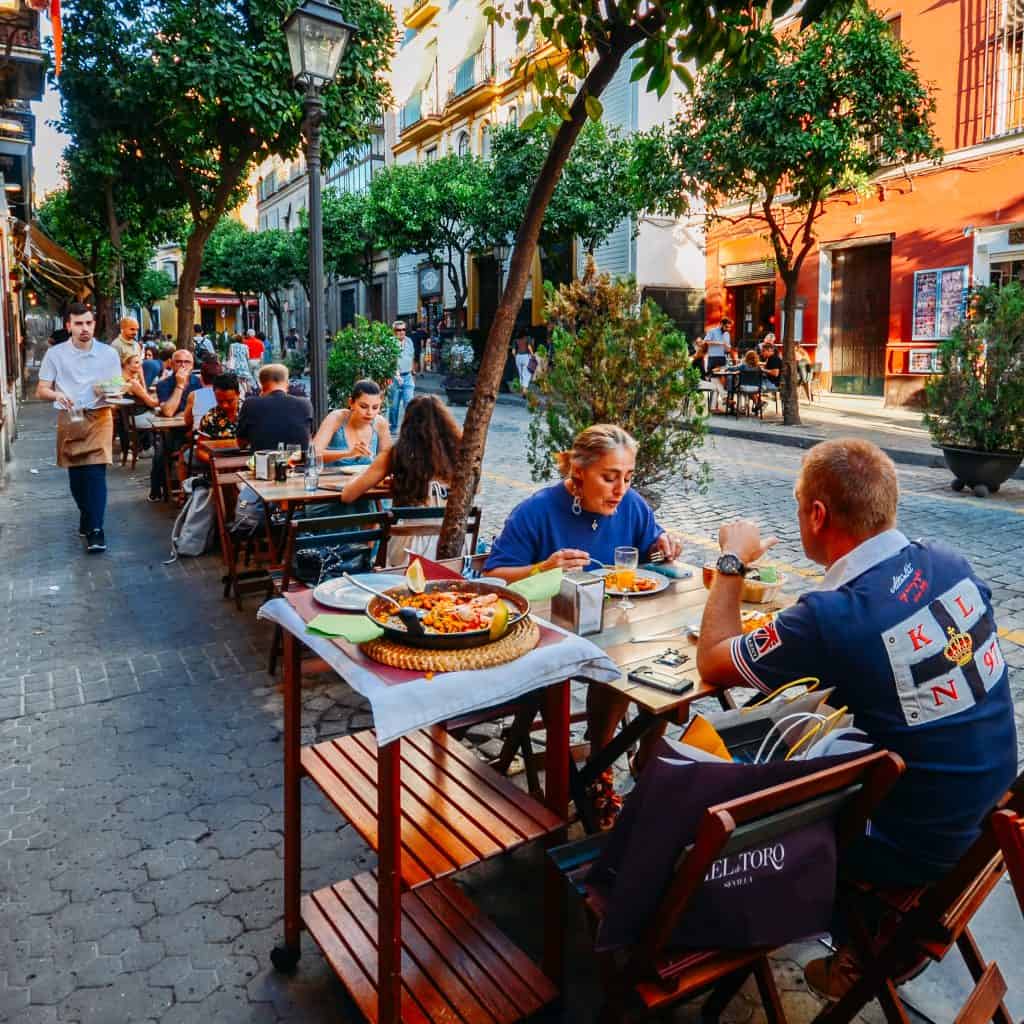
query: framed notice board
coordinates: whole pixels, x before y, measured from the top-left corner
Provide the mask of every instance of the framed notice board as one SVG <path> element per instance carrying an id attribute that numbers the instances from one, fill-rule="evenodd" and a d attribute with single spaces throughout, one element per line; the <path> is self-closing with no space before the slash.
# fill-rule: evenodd
<path id="1" fill-rule="evenodd" d="M 957 324 L 965 318 L 969 291 L 969 267 L 965 265 L 956 267 L 940 268 L 914 272 L 912 339 L 916 341 L 938 340 L 948 338 Z"/>

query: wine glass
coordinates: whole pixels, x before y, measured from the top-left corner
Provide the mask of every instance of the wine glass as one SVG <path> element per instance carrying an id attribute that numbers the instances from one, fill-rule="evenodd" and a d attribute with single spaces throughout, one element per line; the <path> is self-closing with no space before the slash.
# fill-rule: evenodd
<path id="1" fill-rule="evenodd" d="M 639 552 L 636 547 L 628 546 L 615 547 L 614 556 L 617 589 L 623 591 L 623 596 L 618 606 L 623 611 L 627 611 L 633 608 L 634 604 L 629 599 L 627 590 L 634 585 L 639 559 Z"/>

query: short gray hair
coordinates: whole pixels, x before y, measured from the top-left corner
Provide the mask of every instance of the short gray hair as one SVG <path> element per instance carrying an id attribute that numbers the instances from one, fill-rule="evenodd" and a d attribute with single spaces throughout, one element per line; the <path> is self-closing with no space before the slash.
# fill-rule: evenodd
<path id="1" fill-rule="evenodd" d="M 258 377 L 260 385 L 264 386 L 269 383 L 282 384 L 287 384 L 289 379 L 289 370 L 284 364 L 276 363 L 271 363 L 264 366 L 259 370 Z"/>
<path id="2" fill-rule="evenodd" d="M 635 453 L 638 446 L 636 440 L 625 430 L 615 424 L 595 424 L 580 432 L 576 437 L 570 450 L 557 453 L 555 457 L 560 474 L 564 478 L 569 476 L 573 467 L 584 468 L 596 462 L 608 453 L 623 448 Z"/>

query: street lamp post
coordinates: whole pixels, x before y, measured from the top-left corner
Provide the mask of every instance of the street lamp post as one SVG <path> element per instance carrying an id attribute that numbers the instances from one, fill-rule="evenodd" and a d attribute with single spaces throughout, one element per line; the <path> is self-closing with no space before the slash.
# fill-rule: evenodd
<path id="1" fill-rule="evenodd" d="M 305 0 L 283 23 L 294 82 L 304 89 L 304 112 L 303 131 L 306 141 L 306 158 L 309 181 L 309 279 L 310 301 L 309 355 L 312 399 L 316 424 L 321 423 L 328 410 L 326 364 L 322 220 L 320 126 L 322 115 L 321 90 L 333 81 L 340 62 L 355 29 L 345 21 L 337 9 L 319 0 Z"/>

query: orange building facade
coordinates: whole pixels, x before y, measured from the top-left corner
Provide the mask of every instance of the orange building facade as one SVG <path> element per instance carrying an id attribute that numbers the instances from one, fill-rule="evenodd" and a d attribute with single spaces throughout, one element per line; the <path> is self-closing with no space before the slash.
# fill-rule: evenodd
<path id="1" fill-rule="evenodd" d="M 911 51 L 922 79 L 931 86 L 936 100 L 935 131 L 946 154 L 941 164 L 920 164 L 878 174 L 868 195 L 836 194 L 815 226 L 816 243 L 801 272 L 794 329 L 798 340 L 821 366 L 822 386 L 839 392 L 884 395 L 888 406 L 918 402 L 938 344 L 962 317 L 969 287 L 1024 278 L 1024 5 L 1017 0 L 961 0 L 943 4 L 914 0 L 910 6 L 883 12 Z M 734 320 L 733 337 L 744 346 L 771 329 L 781 338 L 783 287 L 774 272 L 772 247 L 759 228 L 748 223 L 714 228 L 707 238 L 707 326 L 726 313 Z"/>

